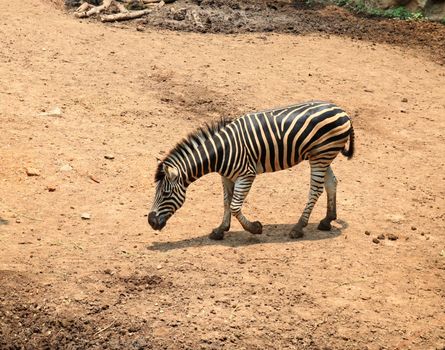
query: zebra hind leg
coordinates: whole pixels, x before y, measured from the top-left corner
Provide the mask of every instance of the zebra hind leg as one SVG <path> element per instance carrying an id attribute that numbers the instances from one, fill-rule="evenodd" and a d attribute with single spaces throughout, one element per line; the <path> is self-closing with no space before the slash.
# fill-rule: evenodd
<path id="1" fill-rule="evenodd" d="M 311 174 L 310 189 L 308 201 L 298 222 L 291 230 L 290 237 L 295 239 L 303 237 L 304 234 L 303 229 L 307 225 L 309 218 L 314 206 L 322 192 L 323 192 L 324 180 L 327 168 L 330 165 L 316 163 L 311 161 Z"/>
<path id="2" fill-rule="evenodd" d="M 209 237 L 210 239 L 217 240 L 222 240 L 224 237 L 224 233 L 230 229 L 231 217 L 231 212 L 230 205 L 232 200 L 234 187 L 234 183 L 230 180 L 222 176 L 222 180 L 224 195 L 224 211 L 223 218 L 221 224 L 217 228 L 213 229 Z"/>
<path id="3" fill-rule="evenodd" d="M 327 194 L 327 213 L 325 218 L 321 220 L 318 226 L 318 230 L 329 231 L 331 228 L 331 222 L 337 218 L 336 207 L 336 198 L 337 180 L 333 172 L 331 166 L 327 170 L 325 177 L 325 187 Z"/>
<path id="4" fill-rule="evenodd" d="M 232 201 L 230 206 L 232 215 L 236 217 L 244 229 L 249 232 L 253 234 L 262 234 L 262 224 L 258 221 L 251 222 L 243 215 L 241 209 L 245 199 L 249 192 L 255 178 L 255 175 L 251 175 L 236 179 Z"/>

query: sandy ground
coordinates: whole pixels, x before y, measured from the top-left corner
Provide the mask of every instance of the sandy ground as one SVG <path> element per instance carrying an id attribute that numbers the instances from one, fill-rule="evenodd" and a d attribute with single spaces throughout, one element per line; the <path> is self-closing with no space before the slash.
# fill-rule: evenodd
<path id="1" fill-rule="evenodd" d="M 333 36 L 270 34 L 200 34 L 148 30 L 141 32 L 76 19 L 39 0 L 1 2 L 0 51 L 0 348 L 129 349 L 439 349 L 445 348 L 444 283 L 445 69 L 418 51 Z M 339 219 L 331 233 L 317 231 L 316 226 L 324 214 L 326 197 L 321 196 L 302 240 L 289 240 L 288 232 L 299 216 L 307 198 L 309 173 L 307 163 L 280 173 L 259 176 L 245 206 L 246 215 L 265 224 L 264 235 L 252 237 L 235 223 L 224 241 L 210 241 L 206 236 L 220 221 L 223 209 L 219 176 L 208 175 L 189 187 L 187 202 L 160 234 L 149 229 L 146 217 L 154 191 L 155 157 L 169 150 L 180 138 L 206 120 L 310 99 L 325 99 L 338 103 L 352 115 L 356 132 L 357 152 L 354 160 L 337 159 L 333 167 L 340 182 L 338 196 Z M 396 234 L 399 240 L 372 242 L 379 234 Z M 59 106 L 64 114 L 60 117 L 38 115 Z M 38 169 L 40 176 L 26 176 L 26 167 Z M 80 219 L 83 212 L 91 214 L 91 220 Z"/>

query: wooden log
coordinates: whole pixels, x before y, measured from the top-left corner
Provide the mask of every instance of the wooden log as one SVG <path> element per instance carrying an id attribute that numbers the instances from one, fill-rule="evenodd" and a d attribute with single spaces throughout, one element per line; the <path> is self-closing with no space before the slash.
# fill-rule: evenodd
<path id="1" fill-rule="evenodd" d="M 152 10 L 148 9 L 144 9 L 146 10 L 133 11 L 125 13 L 120 13 L 109 15 L 105 15 L 101 16 L 101 21 L 103 22 L 107 22 L 122 21 L 129 20 L 141 17 L 152 12 Z"/>
<path id="2" fill-rule="evenodd" d="M 95 14 L 100 14 L 98 13 L 102 12 L 110 7 L 114 0 L 103 0 L 103 4 L 98 6 L 93 7 L 93 8 L 86 12 L 86 17 L 89 17 Z"/>
<path id="3" fill-rule="evenodd" d="M 118 2 L 115 2 L 115 4 L 121 13 L 127 13 L 129 12 L 127 8 L 124 8 L 126 7 L 122 4 Z"/>
<path id="4" fill-rule="evenodd" d="M 87 2 L 83 2 L 76 10 L 76 12 L 85 12 L 91 7 L 93 6 Z"/>

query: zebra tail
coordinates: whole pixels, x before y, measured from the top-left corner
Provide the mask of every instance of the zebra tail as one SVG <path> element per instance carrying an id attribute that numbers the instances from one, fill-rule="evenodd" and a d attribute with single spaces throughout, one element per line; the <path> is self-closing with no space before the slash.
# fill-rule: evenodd
<path id="1" fill-rule="evenodd" d="M 351 124 L 351 127 L 349 135 L 349 146 L 347 151 L 345 147 L 341 151 L 342 155 L 346 156 L 349 160 L 350 159 L 353 157 L 355 148 L 354 142 L 355 140 L 354 130 L 352 126 Z"/>

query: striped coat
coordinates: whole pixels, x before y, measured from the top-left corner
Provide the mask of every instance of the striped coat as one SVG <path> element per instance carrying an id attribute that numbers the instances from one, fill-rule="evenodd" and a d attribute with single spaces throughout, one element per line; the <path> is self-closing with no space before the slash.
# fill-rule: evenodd
<path id="1" fill-rule="evenodd" d="M 235 216 L 246 230 L 253 233 L 262 233 L 262 225 L 258 222 L 250 222 L 241 212 L 242 205 L 256 176 L 261 173 L 277 171 L 289 168 L 304 160 L 309 160 L 311 167 L 311 186 L 309 200 L 298 223 L 294 227 L 290 233 L 293 238 L 301 237 L 315 203 L 325 187 L 328 195 L 328 211 L 326 216 L 320 223 L 319 228 L 327 230 L 331 227 L 330 222 L 336 218 L 335 197 L 337 182 L 330 165 L 339 152 L 351 159 L 354 149 L 354 134 L 350 118 L 342 109 L 331 103 L 319 101 L 312 101 L 296 105 L 248 114 L 233 120 L 223 120 L 199 129 L 180 142 L 176 146 L 158 166 L 156 174 L 157 189 L 153 206 L 149 216 L 149 224 L 156 229 L 162 228 L 168 219 L 184 202 L 186 189 L 190 183 L 210 172 L 218 172 L 223 178 L 225 212 L 222 223 L 209 236 L 214 239 L 222 239 L 225 231 L 229 229 L 231 216 Z M 344 147 L 349 139 L 349 149 Z"/>

